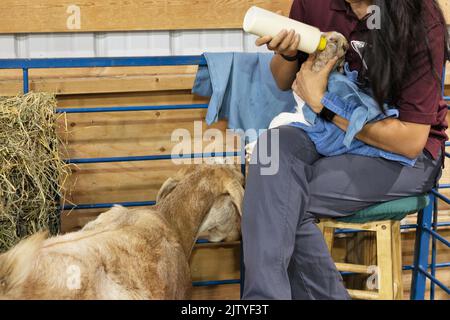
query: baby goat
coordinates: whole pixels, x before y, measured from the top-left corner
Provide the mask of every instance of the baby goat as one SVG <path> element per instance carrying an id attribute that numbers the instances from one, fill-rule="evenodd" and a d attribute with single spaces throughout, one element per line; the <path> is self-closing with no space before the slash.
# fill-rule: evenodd
<path id="1" fill-rule="evenodd" d="M 337 56 L 338 60 L 335 65 L 334 70 L 339 72 L 343 72 L 346 52 L 349 48 L 349 44 L 346 38 L 341 34 L 337 32 L 329 32 L 324 34 L 327 40 L 327 45 L 324 51 L 316 52 L 314 55 L 314 62 L 312 68 L 313 72 L 320 72 L 333 57 Z M 272 129 L 293 123 L 303 123 L 307 125 L 310 125 L 305 118 L 303 110 L 305 103 L 299 96 L 294 93 L 294 97 L 297 103 L 294 113 L 282 113 L 273 119 L 268 129 Z M 246 146 L 247 160 L 250 161 L 252 154 L 257 142 L 255 141 Z"/>

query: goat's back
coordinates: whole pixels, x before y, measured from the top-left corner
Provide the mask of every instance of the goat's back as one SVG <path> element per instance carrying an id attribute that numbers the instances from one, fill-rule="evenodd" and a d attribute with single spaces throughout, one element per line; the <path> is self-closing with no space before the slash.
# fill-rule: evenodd
<path id="1" fill-rule="evenodd" d="M 128 217 L 109 225 L 108 221 L 120 212 L 112 210 L 104 214 L 82 231 L 46 240 L 36 246 L 35 241 L 25 240 L 16 251 L 0 257 L 0 265 L 11 266 L 5 270 L 0 269 L 0 279 L 4 279 L 3 297 L 15 299 L 184 299 L 190 287 L 190 278 L 188 262 L 177 237 L 158 214 L 149 210 L 137 210 L 124 212 Z M 22 275 L 22 279 L 15 279 L 18 270 L 25 270 L 26 275 Z M 20 258 L 25 251 L 30 258 L 29 261 Z M 29 251 L 35 250 L 32 255 Z"/>

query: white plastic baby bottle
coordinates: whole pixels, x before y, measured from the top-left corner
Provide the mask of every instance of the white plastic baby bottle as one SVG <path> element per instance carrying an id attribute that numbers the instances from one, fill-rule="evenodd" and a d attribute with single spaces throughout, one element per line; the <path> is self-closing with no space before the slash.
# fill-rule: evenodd
<path id="1" fill-rule="evenodd" d="M 317 51 L 322 51 L 326 48 L 327 42 L 321 31 L 317 28 L 297 21 L 272 12 L 255 6 L 253 6 L 248 10 L 244 19 L 244 30 L 249 33 L 254 34 L 260 37 L 267 36 L 275 37 L 282 30 L 295 30 L 295 32 L 301 36 L 301 40 L 298 50 L 306 53 L 311 54 Z"/>

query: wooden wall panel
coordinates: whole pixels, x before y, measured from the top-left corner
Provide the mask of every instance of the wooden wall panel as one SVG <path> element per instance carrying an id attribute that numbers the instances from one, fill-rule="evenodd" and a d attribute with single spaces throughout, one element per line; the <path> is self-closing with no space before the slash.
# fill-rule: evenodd
<path id="1" fill-rule="evenodd" d="M 194 137 L 195 122 L 200 126 L 203 134 L 208 129 L 215 129 L 225 133 L 226 123 L 220 122 L 208 128 L 204 122 L 206 110 L 202 109 L 188 110 L 154 111 L 149 112 L 70 114 L 60 117 L 60 134 L 64 142 L 63 150 L 66 158 L 81 158 L 160 155 L 171 154 L 173 147 L 180 142 L 172 141 L 171 134 L 178 129 L 185 129 Z M 66 182 L 66 202 L 77 204 L 140 201 L 148 201 L 155 200 L 157 192 L 164 181 L 180 169 L 170 161 L 97 164 L 72 166 L 73 173 Z M 207 103 L 204 98 L 197 97 L 185 91 L 133 93 L 126 94 L 74 95 L 57 97 L 60 108 L 73 107 L 99 107 L 125 105 L 153 105 Z M 99 210 L 84 212 L 77 211 L 63 214 L 63 231 L 74 231 L 99 214 Z M 238 138 L 231 141 L 214 141 L 219 151 L 235 151 L 240 149 Z M 184 144 L 195 153 L 199 153 L 194 148 L 194 142 L 199 146 L 211 145 L 212 141 L 203 141 L 198 137 L 191 142 Z"/>
<path id="2" fill-rule="evenodd" d="M 178 142 L 171 141 L 171 135 L 174 130 L 185 129 L 194 137 L 194 120 L 202 125 L 203 130 L 207 130 L 206 125 L 201 122 L 205 114 L 204 110 L 189 111 L 167 111 L 167 119 L 152 121 L 151 117 L 146 121 L 145 113 L 127 114 L 125 117 L 120 114 L 113 114 L 106 116 L 103 120 L 95 119 L 95 115 L 78 122 L 69 121 L 71 128 L 78 131 L 69 138 L 66 151 L 67 157 L 78 158 L 160 155 L 171 154 L 173 148 Z M 144 201 L 154 200 L 160 187 L 165 180 L 180 168 L 171 161 L 154 161 L 152 162 L 116 163 L 102 164 L 84 164 L 71 167 L 73 172 L 67 181 L 68 187 L 67 199 L 72 202 L 77 203 Z M 193 152 L 197 153 L 193 146 L 195 142 L 199 146 L 211 145 L 211 142 L 195 140 L 190 143 L 183 144 Z M 237 151 L 237 143 L 227 147 L 217 141 L 217 151 Z M 212 127 L 224 132 L 224 123 L 220 123 Z M 180 118 L 183 114 L 185 118 Z"/>
<path id="3" fill-rule="evenodd" d="M 154 162 L 143 162 L 110 164 L 80 165 L 73 169 L 73 173 L 67 182 L 73 188 L 66 196 L 67 201 L 78 204 L 101 203 L 109 203 L 137 201 L 155 201 L 157 192 L 165 180 L 176 172 L 177 168 L 169 161 L 156 161 Z"/>
<path id="4" fill-rule="evenodd" d="M 202 287 L 194 288 L 192 295 L 192 300 L 240 300 L 240 285 L 226 285 L 224 286 L 220 286 Z"/>
<path id="5" fill-rule="evenodd" d="M 38 92 L 42 91 L 54 93 L 59 95 L 82 94 L 107 93 L 146 92 L 154 91 L 185 90 L 190 90 L 193 85 L 198 66 L 170 66 L 168 67 L 139 67 L 91 68 L 43 69 L 34 69 L 30 70 L 30 90 Z M 1 70 L 0 77 L 0 96 L 9 96 L 23 93 L 22 70 Z"/>
<path id="6" fill-rule="evenodd" d="M 445 83 L 446 85 L 450 85 L 450 66 L 448 63 L 446 67 L 446 72 Z"/>
<path id="7" fill-rule="evenodd" d="M 72 158 L 91 157 L 97 156 L 108 157 L 125 155 L 132 156 L 154 154 L 152 155 L 168 154 L 176 143 L 171 141 L 171 135 L 174 130 L 188 126 L 193 131 L 194 121 L 204 121 L 206 110 L 196 109 L 194 110 L 158 111 L 115 113 L 68 114 L 59 118 L 60 126 L 65 133 L 60 133 L 64 140 L 67 156 Z M 153 94 L 133 94 L 134 100 L 129 94 L 126 98 L 115 95 L 100 95 L 92 96 L 88 99 L 72 98 L 62 100 L 59 105 L 61 108 L 77 106 L 87 108 L 92 107 L 157 105 L 190 104 L 207 103 L 207 99 L 194 96 L 187 91 L 157 92 Z"/>
<path id="8" fill-rule="evenodd" d="M 193 2 L 189 0 L 166 1 L 162 0 L 147 1 L 143 0 L 125 1 L 98 0 L 94 2 L 87 0 L 79 0 L 75 3 L 70 0 L 26 0 L 22 1 L 12 0 L 3 0 L 0 4 L 0 11 L 2 15 L 0 22 L 0 33 L 35 33 L 58 32 L 80 32 L 154 30 L 205 29 L 233 29 L 242 27 L 242 21 L 245 11 L 252 5 L 257 5 L 274 11 L 281 10 L 287 14 L 291 5 L 292 0 L 245 0 L 240 1 L 232 0 L 202 0 Z M 439 0 L 448 21 L 450 21 L 450 0 Z"/>
<path id="9" fill-rule="evenodd" d="M 450 24 L 450 0 L 438 0 L 439 3 L 444 13 L 447 23 Z"/>
<path id="10" fill-rule="evenodd" d="M 137 0 L 129 1 L 121 0 L 117 1 L 107 0 L 79 0 L 75 2 L 71 0 L 3 0 L 0 4 L 1 17 L 0 22 L 0 33 L 36 33 L 59 32 L 91 32 L 145 30 L 211 29 L 229 29 L 242 28 L 243 17 L 247 9 L 254 4 L 274 11 L 281 10 L 288 13 L 292 0 L 200 0 L 196 1 L 186 0 L 169 1 L 165 0 Z"/>
<path id="11" fill-rule="evenodd" d="M 197 245 L 196 248 L 191 257 L 191 272 L 193 281 L 233 280 L 240 278 L 240 246 L 239 242 L 234 244 L 207 244 Z"/>
<path id="12" fill-rule="evenodd" d="M 240 279 L 241 259 L 240 242 L 235 243 L 209 244 L 198 245 L 195 247 L 190 261 L 191 273 L 193 281 L 206 281 L 229 280 L 235 280 Z M 196 300 L 240 300 L 240 285 L 220 285 L 222 286 L 202 287 L 195 287 L 192 293 L 191 299 Z"/>
<path id="13" fill-rule="evenodd" d="M 65 139 L 67 143 L 66 152 L 71 158 L 94 157 L 92 156 L 111 157 L 125 155 L 129 156 L 156 155 L 165 155 L 170 154 L 172 150 L 180 142 L 172 140 L 171 134 L 180 128 L 189 130 L 194 142 L 201 142 L 202 136 L 194 137 L 194 133 L 198 131 L 197 135 L 211 128 L 223 128 L 226 124 L 220 123 L 209 128 L 201 121 L 205 118 L 206 111 L 202 109 L 194 109 L 196 110 L 180 111 L 136 112 L 123 114 L 119 113 L 111 113 L 107 116 L 95 114 L 61 117 L 60 121 L 67 121 L 70 130 Z M 208 144 L 205 140 L 202 144 Z"/>

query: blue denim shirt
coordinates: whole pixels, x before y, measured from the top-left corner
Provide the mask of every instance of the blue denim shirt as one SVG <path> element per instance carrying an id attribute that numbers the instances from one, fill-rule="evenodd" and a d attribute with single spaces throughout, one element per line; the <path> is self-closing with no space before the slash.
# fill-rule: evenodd
<path id="1" fill-rule="evenodd" d="M 332 123 L 326 121 L 316 115 L 309 106 L 305 105 L 304 112 L 306 120 L 312 124 L 312 126 L 307 126 L 300 123 L 295 123 L 291 126 L 301 127 L 307 133 L 315 144 L 318 152 L 325 156 L 335 156 L 348 153 L 358 155 L 373 157 L 379 157 L 398 162 L 404 165 L 413 167 L 417 159 L 412 160 L 403 156 L 385 151 L 368 145 L 354 138 L 367 123 L 376 122 L 391 117 L 398 118 L 399 111 L 386 105 L 384 107 L 385 113 L 381 111 L 376 101 L 370 96 L 369 92 L 359 88 L 357 84 L 358 72 L 349 70 L 348 65 L 345 65 L 345 75 L 335 72 L 330 75 L 328 87 L 328 91 L 325 95 L 322 101 L 324 106 L 349 121 L 348 131 L 345 132 Z"/>

